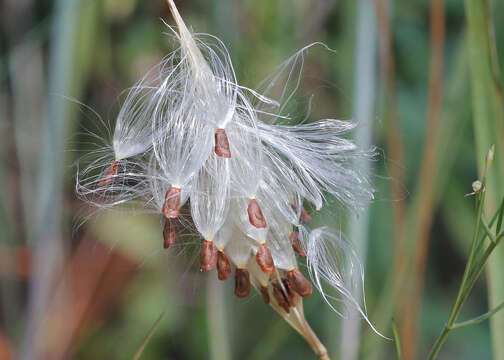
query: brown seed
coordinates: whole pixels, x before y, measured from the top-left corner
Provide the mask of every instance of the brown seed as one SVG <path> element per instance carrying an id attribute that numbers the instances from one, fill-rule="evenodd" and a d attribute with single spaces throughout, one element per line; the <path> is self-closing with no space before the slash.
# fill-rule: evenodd
<path id="1" fill-rule="evenodd" d="M 180 193 L 180 189 L 175 187 L 171 187 L 166 193 L 165 197 L 165 201 L 163 206 L 162 211 L 166 218 L 172 218 L 170 219 L 178 218 L 179 214 L 179 210 L 181 199 Z"/>
<path id="2" fill-rule="evenodd" d="M 267 286 L 260 286 L 260 288 L 259 289 L 262 296 L 263 300 L 266 305 L 269 305 L 270 303 L 270 298 Z"/>
<path id="3" fill-rule="evenodd" d="M 217 262 L 217 249 L 213 241 L 205 240 L 202 245 L 200 255 L 200 271 L 208 271 L 212 270 L 215 266 Z"/>
<path id="4" fill-rule="evenodd" d="M 313 221 L 312 220 L 312 218 L 309 214 L 305 209 L 303 206 L 300 217 L 302 221 L 309 222 Z"/>
<path id="5" fill-rule="evenodd" d="M 236 268 L 235 275 L 235 294 L 238 298 L 242 298 L 247 297 L 250 293 L 250 288 L 251 286 L 250 281 L 250 277 L 249 273 L 246 269 L 240 268 Z"/>
<path id="6" fill-rule="evenodd" d="M 248 207 L 248 214 L 250 223 L 257 228 L 266 228 L 267 225 L 260 207 L 256 200 L 254 199 L 250 199 Z"/>
<path id="7" fill-rule="evenodd" d="M 163 245 L 165 249 L 168 249 L 175 242 L 176 232 L 174 221 L 171 219 L 165 219 L 165 223 L 163 231 L 163 235 L 164 243 Z"/>
<path id="8" fill-rule="evenodd" d="M 291 283 L 293 288 L 300 296 L 305 297 L 311 295 L 312 291 L 312 285 L 304 276 L 298 269 L 293 269 L 287 273 L 287 278 Z"/>
<path id="9" fill-rule="evenodd" d="M 278 283 L 273 283 L 273 294 L 279 306 L 283 308 L 286 313 L 290 313 L 290 307 L 287 299 L 281 287 Z"/>
<path id="10" fill-rule="evenodd" d="M 216 130 L 215 135 L 215 152 L 219 157 L 230 158 L 231 158 L 231 154 L 228 140 L 227 135 L 224 129 L 221 128 Z"/>
<path id="11" fill-rule="evenodd" d="M 299 233 L 298 231 L 294 231 L 290 233 L 289 239 L 290 241 L 294 250 L 298 255 L 302 257 L 306 257 L 306 253 L 299 239 Z"/>
<path id="12" fill-rule="evenodd" d="M 288 278 L 286 278 L 282 280 L 284 286 L 287 291 L 287 298 L 288 302 L 291 307 L 295 307 L 296 305 L 296 295 L 293 288 L 291 283 Z"/>
<path id="13" fill-rule="evenodd" d="M 275 268 L 274 265 L 270 250 L 266 244 L 267 243 L 263 243 L 259 245 L 256 255 L 256 260 L 262 271 L 266 274 L 271 274 L 273 273 Z"/>
<path id="14" fill-rule="evenodd" d="M 99 182 L 98 187 L 101 187 L 109 184 L 113 182 L 116 175 L 117 175 L 118 171 L 118 160 L 115 160 L 112 164 L 105 172 L 101 181 Z"/>
<path id="15" fill-rule="evenodd" d="M 221 250 L 219 250 L 217 254 L 217 263 L 218 279 L 221 280 L 225 280 L 230 276 L 231 272 L 231 265 L 229 260 L 226 254 Z"/>

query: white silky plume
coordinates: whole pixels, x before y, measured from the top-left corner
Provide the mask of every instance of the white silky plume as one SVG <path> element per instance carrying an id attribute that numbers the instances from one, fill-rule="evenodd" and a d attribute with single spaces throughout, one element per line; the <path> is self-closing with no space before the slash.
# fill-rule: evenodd
<path id="1" fill-rule="evenodd" d="M 224 223 L 228 215 L 230 199 L 229 174 L 229 166 L 228 159 L 221 158 L 214 154 L 211 154 L 201 171 L 195 178 L 191 187 L 191 215 L 197 230 L 205 240 L 214 240 L 215 236 Z"/>

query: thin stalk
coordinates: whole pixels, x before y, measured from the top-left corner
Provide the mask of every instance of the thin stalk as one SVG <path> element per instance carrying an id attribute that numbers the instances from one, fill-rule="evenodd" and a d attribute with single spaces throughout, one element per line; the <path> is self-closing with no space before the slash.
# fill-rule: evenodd
<path id="1" fill-rule="evenodd" d="M 397 359 L 399 360 L 403 359 L 402 358 L 401 346 L 399 333 L 397 327 L 397 326 L 394 320 L 392 320 L 392 329 L 394 338 L 394 342 L 396 350 Z"/>
<path id="2" fill-rule="evenodd" d="M 207 280 L 206 302 L 207 304 L 207 319 L 209 351 L 209 359 L 214 360 L 227 360 L 231 359 L 231 350 L 229 344 L 227 324 L 226 307 L 226 300 L 224 294 L 223 283 L 218 281 L 216 275 L 212 273 Z"/>
<path id="3" fill-rule="evenodd" d="M 431 360 L 435 359 L 441 347 L 444 343 L 456 320 L 465 301 L 484 268 L 488 258 L 499 242 L 500 236 L 495 241 L 490 244 L 482 258 L 475 265 L 476 259 L 475 259 L 480 237 L 480 227 L 483 221 L 483 209 L 485 201 L 486 189 L 486 181 L 489 162 L 487 160 L 482 181 L 482 190 L 477 195 L 477 220 L 474 228 L 470 254 L 465 268 L 463 277 L 457 295 L 456 299 L 450 313 L 449 318 L 442 331 L 432 348 L 428 359 Z"/>
<path id="4" fill-rule="evenodd" d="M 62 244 L 62 214 L 65 128 L 68 112 L 68 107 L 55 94 L 68 94 L 71 86 L 73 59 L 78 9 L 78 0 L 58 0 L 55 5 L 55 12 L 52 30 L 49 65 L 48 114 L 43 132 L 43 148 L 39 162 L 39 179 L 35 202 L 36 215 L 34 231 L 33 276 L 30 284 L 27 327 L 21 352 L 20 359 L 39 359 L 42 355 L 42 336 L 47 309 L 51 296 L 51 289 L 56 271 L 61 260 Z"/>
<path id="5" fill-rule="evenodd" d="M 403 348 L 404 356 L 408 359 L 413 358 L 417 348 L 419 315 L 421 310 L 425 271 L 427 260 L 434 204 L 435 182 L 440 145 L 441 115 L 444 83 L 443 78 L 444 47 L 445 41 L 445 17 L 443 0 L 431 0 L 430 15 L 430 62 L 428 100 L 427 123 L 418 187 L 418 201 L 416 209 L 416 214 L 413 224 L 414 249 L 412 255 L 412 284 L 410 293 L 406 296 L 404 318 L 402 330 Z"/>
<path id="6" fill-rule="evenodd" d="M 498 63 L 490 5 L 489 0 L 464 0 L 467 21 L 469 58 L 470 66 L 472 101 L 473 120 L 479 172 L 481 173 L 485 167 L 482 156 L 493 143 L 496 147 L 496 158 L 488 181 L 489 201 L 486 202 L 485 211 L 490 214 L 496 211 L 504 186 L 504 112 L 501 80 L 498 71 Z M 496 307 L 504 297 L 504 252 L 498 250 L 489 260 L 487 281 L 490 307 Z M 490 323 L 494 359 L 504 359 L 504 313 L 499 313 L 491 318 Z"/>
<path id="7" fill-rule="evenodd" d="M 376 29 L 375 17 L 373 4 L 366 0 L 360 0 L 358 4 L 357 25 L 357 43 L 355 53 L 356 64 L 354 72 L 354 101 L 353 118 L 361 124 L 357 129 L 355 142 L 361 148 L 366 149 L 370 147 L 373 128 L 375 92 L 375 71 L 376 39 L 375 35 Z M 361 320 L 356 311 L 344 319 L 341 326 L 340 355 L 341 359 L 346 360 L 357 359 L 360 341 Z M 351 217 L 349 221 L 349 236 L 355 244 L 364 264 L 366 258 L 369 227 L 369 209 L 367 206 L 360 214 L 359 218 Z M 369 162 L 362 164 L 354 164 L 364 176 L 370 173 L 370 167 Z M 354 294 L 359 297 L 364 294 Z"/>
<path id="8" fill-rule="evenodd" d="M 144 351 L 146 347 L 149 343 L 151 339 L 158 327 L 165 313 L 163 312 L 162 312 L 149 331 L 141 345 L 135 354 L 133 358 L 133 360 L 139 360 Z"/>
<path id="9" fill-rule="evenodd" d="M 454 324 L 451 328 L 451 330 L 463 328 L 469 326 L 478 324 L 483 322 L 488 319 L 492 316 L 499 311 L 504 308 L 504 302 L 503 302 L 495 308 L 491 310 L 486 313 L 472 319 Z"/>

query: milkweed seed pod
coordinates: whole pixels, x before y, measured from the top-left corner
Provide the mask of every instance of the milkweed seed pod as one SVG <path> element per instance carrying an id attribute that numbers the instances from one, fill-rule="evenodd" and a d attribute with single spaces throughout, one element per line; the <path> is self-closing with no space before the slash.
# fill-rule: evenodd
<path id="1" fill-rule="evenodd" d="M 343 315 L 345 311 L 339 304 L 356 309 L 368 322 L 364 300 L 354 294 L 363 293 L 363 271 L 356 255 L 342 234 L 334 233 L 325 227 L 310 229 L 311 216 L 302 205 L 309 202 L 317 209 L 321 209 L 329 196 L 339 202 L 344 209 L 358 210 L 362 203 L 373 199 L 373 190 L 366 179 L 356 171 L 353 164 L 357 160 L 371 160 L 375 154 L 373 150 L 361 150 L 344 137 L 356 126 L 350 122 L 328 119 L 307 123 L 305 115 L 300 125 L 281 125 L 277 122 L 295 121 L 297 117 L 284 112 L 300 85 L 305 52 L 318 44 L 308 45 L 286 61 L 254 91 L 238 84 L 229 55 L 223 43 L 213 36 L 190 33 L 173 1 L 167 0 L 177 27 L 168 26 L 178 46 L 130 90 L 118 117 L 112 143 L 113 162 L 107 162 L 110 156 L 105 154 L 78 174 L 77 191 L 100 195 L 98 200 L 82 197 L 87 201 L 102 207 L 129 204 L 140 205 L 163 218 L 163 248 L 170 248 L 177 240 L 177 229 L 183 226 L 195 231 L 200 237 L 200 271 L 209 271 L 216 267 L 219 280 L 233 279 L 237 298 L 246 298 L 254 287 L 265 303 L 269 305 L 306 339 L 320 358 L 328 359 L 327 351 L 310 328 L 304 316 L 303 301 L 316 288 L 332 309 Z M 334 288 L 340 296 L 326 295 L 326 287 Z M 298 259 L 306 259 L 307 277 Z"/>

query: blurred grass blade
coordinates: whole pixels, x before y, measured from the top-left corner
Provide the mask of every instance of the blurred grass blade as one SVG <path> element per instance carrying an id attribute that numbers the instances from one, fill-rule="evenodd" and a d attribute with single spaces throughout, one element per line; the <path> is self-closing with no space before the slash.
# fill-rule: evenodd
<path id="1" fill-rule="evenodd" d="M 427 262 L 430 234 L 434 207 L 434 200 L 437 171 L 437 166 L 440 156 L 440 132 L 443 119 L 441 115 L 444 83 L 443 78 L 444 47 L 445 41 L 445 13 L 443 0 L 431 0 L 430 13 L 430 53 L 427 125 L 424 141 L 424 146 L 417 189 L 418 199 L 415 218 L 412 224 L 413 232 L 409 237 L 413 242 L 411 286 L 405 300 L 405 309 L 403 313 L 403 348 L 406 359 L 414 358 L 418 342 L 419 316 L 422 304 L 425 270 Z"/>
<path id="2" fill-rule="evenodd" d="M 376 27 L 374 9 L 373 4 L 367 0 L 360 0 L 358 4 L 357 17 L 357 43 L 355 51 L 354 87 L 353 94 L 354 101 L 353 112 L 353 118 L 361 125 L 356 128 L 355 141 L 360 148 L 367 149 L 371 147 L 371 140 L 373 129 L 373 122 L 375 111 L 375 85 Z M 361 318 L 355 310 L 350 316 L 344 318 L 341 327 L 340 356 L 342 360 L 354 360 L 358 358 L 360 340 Z M 365 265 L 368 244 L 369 228 L 369 209 L 367 208 L 361 212 L 359 217 L 353 216 L 349 219 L 349 237 L 356 246 L 357 252 Z M 368 177 L 370 171 L 369 162 L 354 164 L 359 172 Z M 364 294 L 353 294 L 357 296 L 364 296 Z"/>
<path id="3" fill-rule="evenodd" d="M 400 338 L 396 323 L 394 319 L 392 319 L 392 328 L 394 340 L 395 347 L 396 351 L 397 359 L 400 360 L 402 359 L 401 346 Z"/>
<path id="4" fill-rule="evenodd" d="M 158 327 L 161 321 L 165 314 L 165 312 L 162 312 L 149 331 L 147 335 L 139 348 L 135 354 L 133 358 L 133 360 L 139 360 L 142 354 L 146 347 L 149 343 L 151 339 Z"/>
<path id="5" fill-rule="evenodd" d="M 485 165 L 485 156 L 492 143 L 496 145 L 496 153 L 494 163 L 488 177 L 488 191 L 485 212 L 492 214 L 496 212 L 498 206 L 497 199 L 501 199 L 502 195 L 501 191 L 504 187 L 504 113 L 502 99 L 502 90 L 499 78 L 493 31 L 493 27 L 488 0 L 465 0 L 465 6 L 468 30 L 468 42 L 471 82 L 474 130 L 475 134 L 478 164 L 480 176 L 482 176 Z M 488 269 L 489 274 L 488 278 L 489 298 L 490 307 L 496 307 L 504 297 L 504 252 L 501 246 L 490 259 Z M 504 359 L 504 313 L 500 313 L 492 317 L 490 321 L 494 359 Z"/>
<path id="6" fill-rule="evenodd" d="M 208 358 L 211 360 L 231 360 L 231 353 L 228 328 L 226 300 L 224 294 L 224 283 L 218 280 L 215 273 L 211 273 L 207 279 L 207 289 L 206 296 L 207 308 L 206 312 L 207 316 L 207 330 L 210 353 Z"/>
<path id="7" fill-rule="evenodd" d="M 500 207 L 498 211 L 498 219 L 496 227 L 496 234 L 499 234 L 501 229 L 504 213 L 504 197 L 503 199 L 500 206 Z"/>

